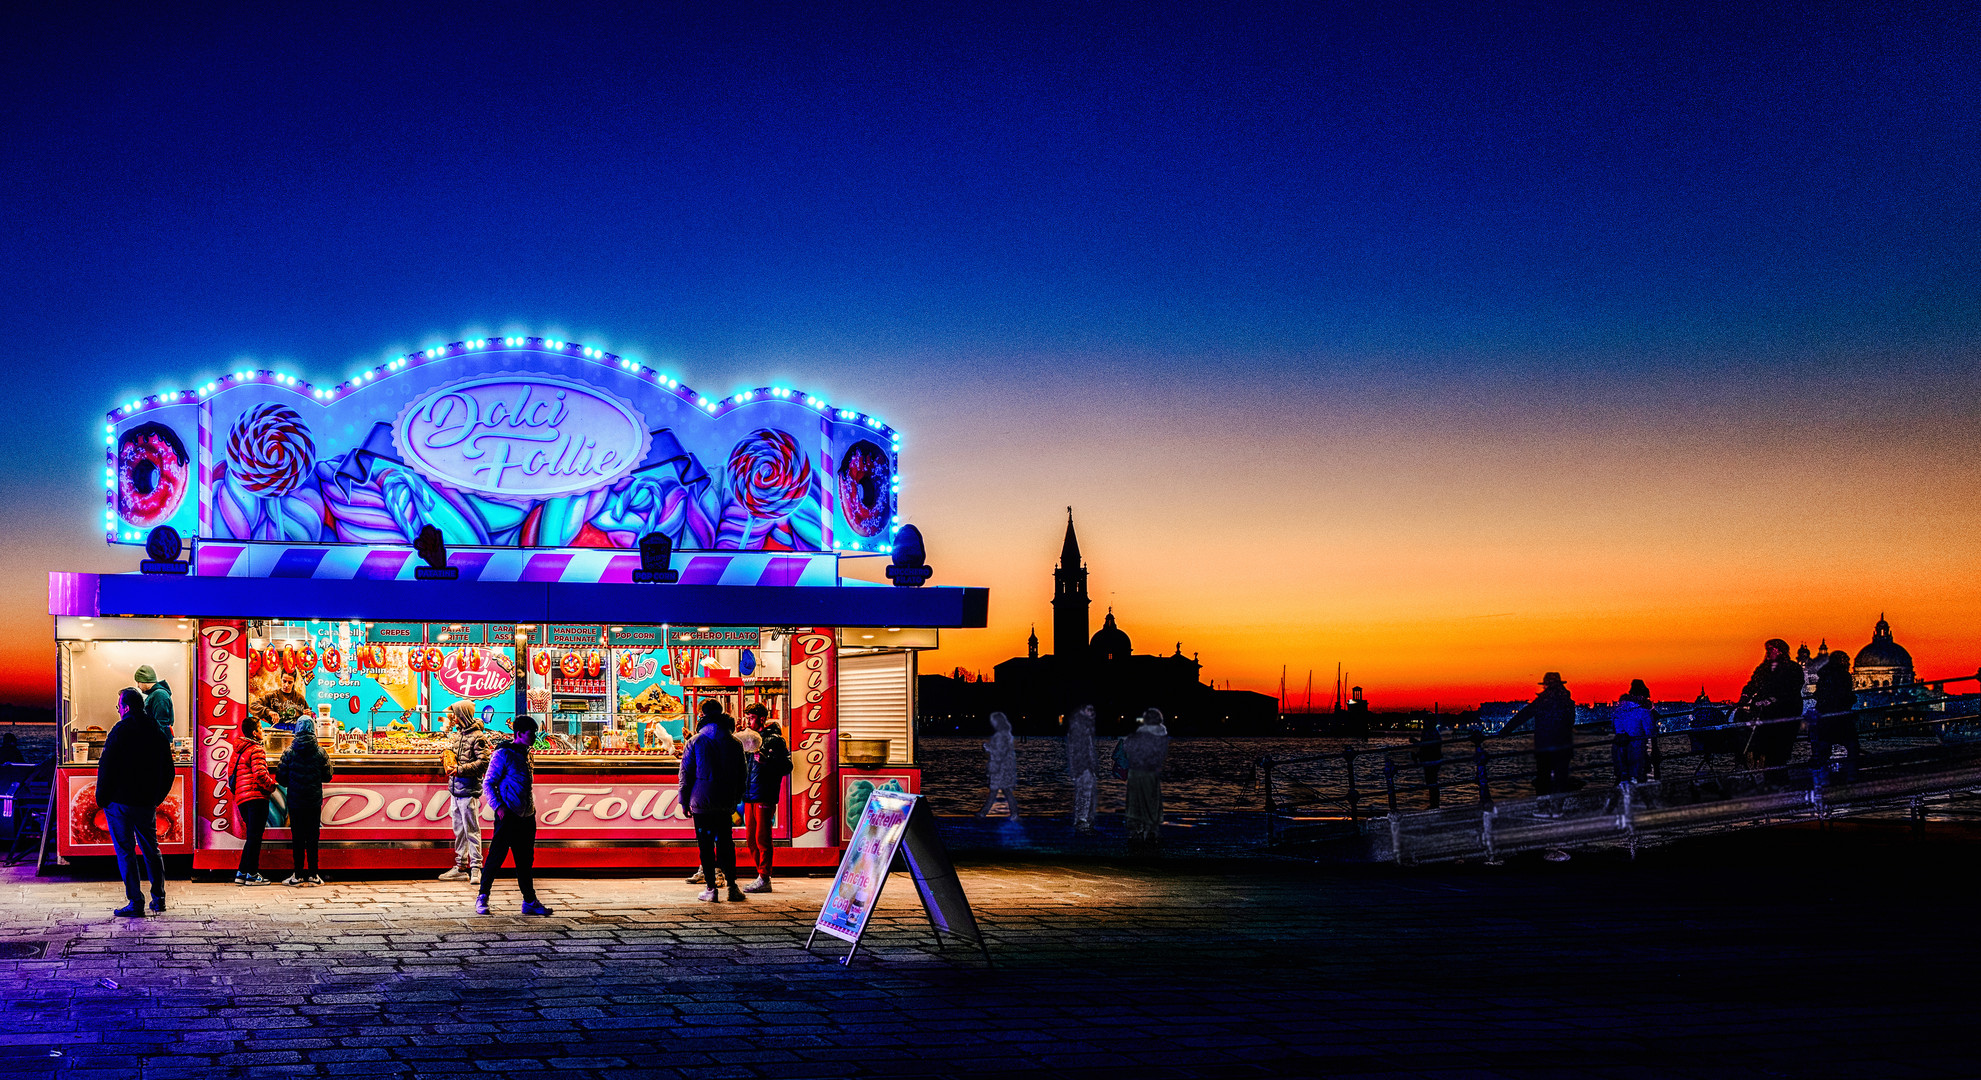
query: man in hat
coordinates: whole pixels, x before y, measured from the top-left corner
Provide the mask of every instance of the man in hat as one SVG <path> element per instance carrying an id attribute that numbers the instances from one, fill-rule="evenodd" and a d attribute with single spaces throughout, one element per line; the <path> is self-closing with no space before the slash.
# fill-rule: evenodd
<path id="1" fill-rule="evenodd" d="M 1507 726 L 1516 729 L 1524 722 L 1531 719 L 1534 727 L 1534 747 L 1536 763 L 1535 791 L 1542 796 L 1569 791 L 1576 786 L 1570 777 L 1575 706 L 1559 672 L 1546 672 L 1536 698 L 1514 715 Z"/>
<path id="2" fill-rule="evenodd" d="M 1618 783 L 1630 782 L 1641 783 L 1648 779 L 1648 747 L 1650 738 L 1655 734 L 1655 719 L 1651 707 L 1651 696 L 1646 683 L 1640 679 L 1634 679 L 1629 688 L 1618 700 L 1613 711 L 1614 744 L 1613 749 L 1613 762 Z"/>
<path id="3" fill-rule="evenodd" d="M 169 685 L 160 679 L 152 666 L 147 664 L 136 669 L 133 679 L 144 698 L 146 713 L 161 729 L 169 743 L 174 734 L 174 709 Z"/>
<path id="4" fill-rule="evenodd" d="M 1748 711 L 1750 720 L 1773 721 L 1756 725 L 1750 734 L 1744 759 L 1748 768 L 1775 768 L 1785 764 L 1792 752 L 1795 738 L 1800 731 L 1806 670 L 1792 658 L 1786 641 L 1778 638 L 1765 642 L 1765 658 L 1755 669 L 1742 693 L 1742 704 Z"/>

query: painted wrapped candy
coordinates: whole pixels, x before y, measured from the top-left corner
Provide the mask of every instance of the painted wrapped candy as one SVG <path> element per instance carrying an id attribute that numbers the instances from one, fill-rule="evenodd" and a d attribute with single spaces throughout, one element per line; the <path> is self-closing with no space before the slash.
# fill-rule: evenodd
<path id="1" fill-rule="evenodd" d="M 140 527 L 165 523 L 176 513 L 190 485 L 190 458 L 181 439 L 170 427 L 150 421 L 130 429 L 119 436 L 117 452 L 117 507 L 122 519 Z"/>

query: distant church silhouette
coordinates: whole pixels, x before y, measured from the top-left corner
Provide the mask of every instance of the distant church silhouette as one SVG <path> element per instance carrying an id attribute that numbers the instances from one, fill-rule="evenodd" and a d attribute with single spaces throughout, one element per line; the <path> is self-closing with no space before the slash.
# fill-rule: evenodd
<path id="1" fill-rule="evenodd" d="M 1171 655 L 1134 655 L 1131 640 L 1108 608 L 1101 629 L 1089 636 L 1091 599 L 1088 593 L 1088 567 L 1082 559 L 1071 507 L 1054 580 L 1051 654 L 1041 655 L 1035 626 L 1028 637 L 1026 654 L 995 665 L 993 682 L 964 683 L 943 675 L 924 675 L 919 681 L 919 714 L 926 729 L 979 731 L 990 711 L 1005 711 L 1019 734 L 1058 733 L 1062 717 L 1083 704 L 1093 704 L 1102 733 L 1121 733 L 1133 728 L 1133 719 L 1149 707 L 1161 709 L 1173 734 L 1268 734 L 1278 731 L 1277 702 L 1272 696 L 1245 691 L 1218 691 L 1200 682 L 1201 667 L 1195 656 L 1184 657 L 1179 641 Z"/>

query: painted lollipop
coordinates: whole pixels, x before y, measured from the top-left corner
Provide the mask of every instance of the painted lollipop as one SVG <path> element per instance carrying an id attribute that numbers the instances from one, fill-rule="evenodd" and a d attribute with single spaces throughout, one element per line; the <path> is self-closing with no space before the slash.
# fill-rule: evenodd
<path id="1" fill-rule="evenodd" d="M 298 413 L 286 406 L 271 403 L 258 406 L 244 413 L 232 427 L 227 446 L 232 475 L 242 486 L 255 493 L 270 496 L 285 495 L 300 485 L 309 475 L 315 460 L 314 445 L 307 426 Z"/>

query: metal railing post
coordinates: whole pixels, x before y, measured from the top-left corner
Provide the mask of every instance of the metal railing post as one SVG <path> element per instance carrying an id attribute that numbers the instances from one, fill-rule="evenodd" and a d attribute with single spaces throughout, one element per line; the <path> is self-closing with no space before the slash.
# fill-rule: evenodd
<path id="1" fill-rule="evenodd" d="M 1489 759 L 1484 744 L 1486 735 L 1481 731 L 1473 731 L 1470 736 L 1473 746 L 1476 781 L 1478 786 L 1480 805 L 1491 806 L 1493 801 L 1490 789 L 1489 770 Z"/>
<path id="2" fill-rule="evenodd" d="M 1393 756 L 1388 753 L 1384 753 L 1384 778 L 1387 796 L 1387 804 L 1392 815 L 1398 811 L 1395 777 L 1396 773 L 1396 766 Z"/>
<path id="3" fill-rule="evenodd" d="M 1264 798 L 1267 838 L 1267 846 L 1272 847 L 1276 840 L 1275 818 L 1276 808 L 1273 791 L 1273 764 L 1271 756 L 1265 756 L 1261 762 L 1264 778 L 1265 793 Z"/>

